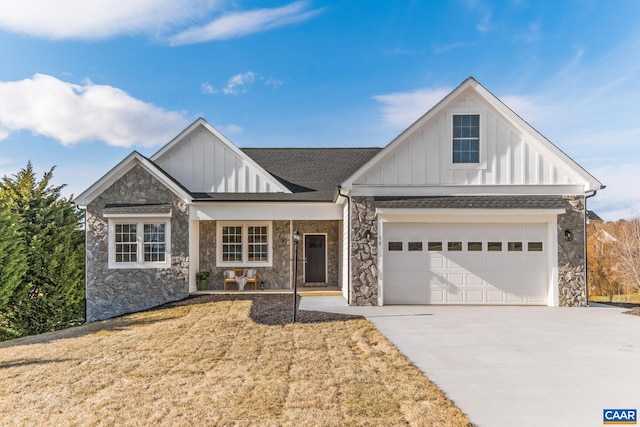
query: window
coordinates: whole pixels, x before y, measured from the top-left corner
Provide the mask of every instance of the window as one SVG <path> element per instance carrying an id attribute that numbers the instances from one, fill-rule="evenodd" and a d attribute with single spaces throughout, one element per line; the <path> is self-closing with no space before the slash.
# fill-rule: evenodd
<path id="1" fill-rule="evenodd" d="M 217 226 L 217 265 L 222 267 L 259 266 L 272 266 L 271 226 L 271 222 L 251 222 L 247 223 L 235 222 L 226 222 L 218 221 Z"/>
<path id="2" fill-rule="evenodd" d="M 403 249 L 403 242 L 388 242 L 388 250 L 391 251 L 402 251 Z"/>
<path id="3" fill-rule="evenodd" d="M 423 249 L 423 243 L 421 242 L 409 242 L 408 245 L 408 250 L 411 251 L 422 251 Z"/>
<path id="4" fill-rule="evenodd" d="M 224 262 L 242 262 L 242 226 L 222 226 L 222 258 Z"/>
<path id="5" fill-rule="evenodd" d="M 522 242 L 508 242 L 507 246 L 507 250 L 511 252 L 514 251 L 518 252 L 522 251 L 523 245 L 522 247 Z"/>
<path id="6" fill-rule="evenodd" d="M 468 242 L 468 251 L 482 251 L 482 242 Z"/>
<path id="7" fill-rule="evenodd" d="M 442 242 L 428 242 L 428 251 L 442 251 Z"/>
<path id="8" fill-rule="evenodd" d="M 502 251 L 502 242 L 488 242 L 487 245 L 487 250 L 490 251 Z"/>
<path id="9" fill-rule="evenodd" d="M 466 114 L 464 115 L 452 115 L 453 133 L 453 163 L 480 163 L 480 114 Z"/>
<path id="10" fill-rule="evenodd" d="M 264 262 L 268 261 L 268 232 L 266 226 L 251 226 L 247 228 L 248 240 L 248 258 L 249 262 L 259 261 Z"/>
<path id="11" fill-rule="evenodd" d="M 136 228 L 137 224 L 133 223 L 134 224 L 115 224 L 115 261 L 120 263 L 125 262 L 137 262 L 137 235 Z"/>
<path id="12" fill-rule="evenodd" d="M 119 218 L 117 219 L 109 219 L 109 245 L 108 268 L 170 268 L 170 220 L 163 218 Z"/>
<path id="13" fill-rule="evenodd" d="M 543 250 L 543 246 L 542 242 L 528 242 L 528 251 L 534 252 L 533 251 L 537 252 L 541 252 Z"/>
<path id="14" fill-rule="evenodd" d="M 462 242 L 448 242 L 447 249 L 448 247 L 448 251 L 462 251 Z"/>
<path id="15" fill-rule="evenodd" d="M 165 242 L 165 230 L 166 224 L 160 223 L 162 224 L 144 224 L 144 234 L 143 238 L 144 250 L 144 262 L 165 262 L 165 251 L 166 247 Z"/>

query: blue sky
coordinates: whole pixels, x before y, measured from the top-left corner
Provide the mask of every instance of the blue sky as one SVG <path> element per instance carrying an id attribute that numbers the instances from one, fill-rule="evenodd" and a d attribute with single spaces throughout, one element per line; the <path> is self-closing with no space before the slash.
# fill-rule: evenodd
<path id="1" fill-rule="evenodd" d="M 200 115 L 240 147 L 336 146 L 384 146 L 468 76 L 473 76 L 543 134 L 608 186 L 588 203 L 608 221 L 630 216 L 631 209 L 640 205 L 640 2 L 633 0 L 601 1 L 493 1 L 471 0 L 432 1 L 328 0 L 91 0 L 24 0 L 0 3 L 0 176 L 16 174 L 30 159 L 40 173 L 56 165 L 55 184 L 67 184 L 67 194 L 79 194 L 134 149 L 149 156 Z"/>

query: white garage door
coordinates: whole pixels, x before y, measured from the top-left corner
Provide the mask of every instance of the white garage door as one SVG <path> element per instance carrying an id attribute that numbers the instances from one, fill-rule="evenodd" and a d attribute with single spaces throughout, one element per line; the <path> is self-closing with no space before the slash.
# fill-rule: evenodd
<path id="1" fill-rule="evenodd" d="M 547 301 L 547 288 L 549 281 L 549 271 L 546 253 L 549 249 L 546 240 L 547 224 L 442 224 L 388 223 L 384 225 L 383 272 L 383 304 L 522 304 L 545 305 Z"/>

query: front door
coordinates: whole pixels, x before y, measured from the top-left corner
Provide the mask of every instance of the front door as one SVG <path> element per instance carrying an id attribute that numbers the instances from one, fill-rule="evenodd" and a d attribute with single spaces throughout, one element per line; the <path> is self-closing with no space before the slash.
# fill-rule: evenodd
<path id="1" fill-rule="evenodd" d="M 305 270 L 305 282 L 326 282 L 326 235 L 305 235 L 305 255 L 306 259 Z"/>

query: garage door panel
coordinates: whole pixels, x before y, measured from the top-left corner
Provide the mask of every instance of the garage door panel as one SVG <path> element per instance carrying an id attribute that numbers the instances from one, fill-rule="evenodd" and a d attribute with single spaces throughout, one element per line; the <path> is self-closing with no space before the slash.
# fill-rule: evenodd
<path id="1" fill-rule="evenodd" d="M 549 279 L 546 234 L 548 227 L 544 224 L 440 224 L 416 223 L 408 224 L 388 223 L 384 225 L 385 242 L 383 248 L 384 267 L 383 288 L 384 304 L 414 304 L 419 303 L 442 304 L 450 303 L 455 304 L 546 304 Z M 389 251 L 387 243 L 392 241 L 397 243 L 393 246 L 397 249 L 402 241 L 402 250 Z M 528 242 L 535 242 L 529 248 Z"/>
<path id="2" fill-rule="evenodd" d="M 484 291 L 482 290 L 469 290 L 466 292 L 467 298 L 466 302 L 471 303 L 479 304 L 485 302 L 484 297 Z"/>
<path id="3" fill-rule="evenodd" d="M 430 264 L 431 269 L 443 269 L 445 261 L 444 258 L 438 257 L 436 258 L 431 258 L 428 263 L 429 266 Z"/>
<path id="4" fill-rule="evenodd" d="M 429 300 L 425 303 L 435 304 L 442 303 L 446 303 L 445 298 L 445 292 L 441 290 L 433 290 L 433 289 L 429 291 Z"/>
<path id="5" fill-rule="evenodd" d="M 467 286 L 481 286 L 484 284 L 484 280 L 480 277 L 473 273 L 468 273 L 466 277 L 467 277 Z"/>
<path id="6" fill-rule="evenodd" d="M 498 290 L 487 290 L 486 293 L 486 302 L 495 304 L 504 302 L 504 294 L 502 291 Z"/>

